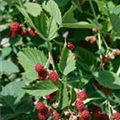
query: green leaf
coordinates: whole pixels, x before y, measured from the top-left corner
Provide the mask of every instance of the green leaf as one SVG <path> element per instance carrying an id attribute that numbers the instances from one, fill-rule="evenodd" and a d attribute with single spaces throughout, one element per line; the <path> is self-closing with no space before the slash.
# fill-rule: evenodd
<path id="1" fill-rule="evenodd" d="M 47 95 L 52 93 L 58 90 L 57 86 L 52 82 L 49 80 L 44 80 L 46 81 L 42 81 L 31 86 L 28 86 L 23 89 L 26 89 L 26 92 L 31 95 L 34 96 L 39 97 Z"/>
<path id="2" fill-rule="evenodd" d="M 76 51 L 78 55 L 77 60 L 77 62 L 80 68 L 81 66 L 83 70 L 84 69 L 86 71 L 91 72 L 95 71 L 95 70 L 97 63 L 95 56 L 90 52 L 83 48 L 79 47 L 79 49 L 78 47 Z"/>
<path id="3" fill-rule="evenodd" d="M 40 16 L 40 14 L 42 10 L 41 6 L 39 4 L 30 2 L 28 2 L 24 4 L 26 11 L 31 15 L 35 17 L 37 17 L 39 14 Z"/>
<path id="4" fill-rule="evenodd" d="M 77 97 L 76 92 L 73 87 L 71 90 L 70 103 L 71 104 L 73 104 L 76 100 Z"/>
<path id="5" fill-rule="evenodd" d="M 63 109 L 68 106 L 69 102 L 68 94 L 67 90 L 66 85 L 67 84 L 63 83 L 61 85 L 59 96 L 59 100 L 58 109 Z"/>
<path id="6" fill-rule="evenodd" d="M 113 32 L 115 37 L 120 37 L 120 23 L 119 25 L 120 21 L 120 17 L 114 13 L 110 14 L 110 17 L 113 28 Z"/>
<path id="7" fill-rule="evenodd" d="M 47 32 L 47 39 L 50 40 L 51 40 L 58 36 L 58 32 L 57 34 L 58 27 L 54 19 L 53 18 L 49 18 L 47 22 L 47 27 L 48 25 L 47 29 L 48 27 Z"/>
<path id="8" fill-rule="evenodd" d="M 75 6 L 71 6 L 69 9 L 64 15 L 62 19 L 63 19 L 63 23 L 74 23 L 78 21 L 74 18 L 74 13 L 73 13 L 76 8 Z"/>
<path id="9" fill-rule="evenodd" d="M 38 50 L 37 48 L 25 48 L 17 54 L 18 56 L 19 63 L 22 65 L 25 71 L 24 75 L 30 80 L 28 81 L 32 81 L 36 79 L 37 79 L 37 73 L 34 69 L 34 67 L 36 63 L 40 63 L 44 65 L 46 64 L 47 59 L 43 52 Z"/>
<path id="10" fill-rule="evenodd" d="M 61 58 L 59 65 L 59 68 L 61 72 L 62 73 L 66 76 L 67 75 L 74 70 L 75 70 L 76 67 L 75 66 L 76 61 L 75 60 L 74 56 L 72 52 L 66 48 L 66 44 L 65 44 L 62 51 Z"/>
<path id="11" fill-rule="evenodd" d="M 77 8 L 75 6 L 71 6 L 69 10 L 65 13 L 62 19 L 63 19 L 63 22 L 62 27 L 71 28 L 89 28 L 90 29 L 96 27 L 94 25 L 89 23 L 85 21 L 82 21 L 78 22 L 77 19 L 74 18 L 74 10 Z"/>
<path id="12" fill-rule="evenodd" d="M 18 67 L 11 61 L 4 60 L 0 59 L 0 64 L 1 62 L 0 67 L 0 72 L 3 73 L 10 74 L 14 73 L 18 73 L 19 71 Z"/>
<path id="13" fill-rule="evenodd" d="M 109 88 L 115 90 L 120 90 L 120 77 L 115 74 L 115 73 L 107 71 L 101 71 L 94 74 L 94 76 L 95 76 L 97 81 L 103 86 L 107 88 Z"/>
<path id="14" fill-rule="evenodd" d="M 59 6 L 61 7 L 66 5 L 70 0 L 55 0 L 55 1 L 58 5 Z"/>
<path id="15" fill-rule="evenodd" d="M 62 18 L 60 10 L 58 7 L 58 6 L 55 1 L 54 3 L 54 0 L 50 0 L 46 3 L 48 4 L 43 4 L 43 7 L 51 16 L 52 17 L 55 19 L 56 23 L 58 23 L 60 26 L 62 23 Z"/>
<path id="16" fill-rule="evenodd" d="M 8 84 L 4 87 L 3 88 L 1 94 L 1 96 L 14 96 L 12 97 L 17 98 L 14 102 L 15 103 L 19 102 L 21 99 L 25 94 L 25 91 L 21 88 L 25 86 L 25 85 L 24 81 L 14 81 Z M 9 102 L 8 100 L 7 102 Z"/>
<path id="17" fill-rule="evenodd" d="M 7 56 L 12 52 L 12 48 L 10 47 L 4 47 L 2 50 L 2 57 L 6 57 Z"/>
<path id="18" fill-rule="evenodd" d="M 63 23 L 62 27 L 71 28 L 85 28 L 90 29 L 96 27 L 94 25 L 84 21 L 79 21 L 81 22 L 71 23 Z"/>

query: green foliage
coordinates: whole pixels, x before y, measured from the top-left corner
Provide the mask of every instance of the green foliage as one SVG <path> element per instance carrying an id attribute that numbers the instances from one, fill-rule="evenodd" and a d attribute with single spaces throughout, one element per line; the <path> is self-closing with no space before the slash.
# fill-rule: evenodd
<path id="1" fill-rule="evenodd" d="M 3 73 L 11 74 L 14 73 L 18 73 L 19 72 L 19 68 L 11 61 L 4 60 L 0 59 L 0 64 L 1 62 L 0 67 L 0 72 Z"/>
<path id="2" fill-rule="evenodd" d="M 69 105 L 69 103 L 68 92 L 66 87 L 66 83 L 61 83 L 61 86 L 59 94 L 59 100 L 58 109 L 63 109 Z"/>
<path id="3" fill-rule="evenodd" d="M 24 87 L 24 88 L 26 91 L 28 93 L 33 96 L 39 97 L 51 94 L 52 93 L 57 91 L 58 89 L 56 85 L 49 80 L 44 80 L 46 81 L 42 81 L 31 86 Z"/>
<path id="4" fill-rule="evenodd" d="M 27 79 L 24 80 L 32 81 L 36 79 L 37 79 L 37 74 L 35 70 L 34 71 L 35 64 L 40 63 L 44 65 L 46 64 L 47 59 L 43 52 L 38 50 L 37 48 L 24 48 L 23 50 L 18 53 L 18 58 L 19 62 L 23 67 L 25 71 L 23 74 Z"/>
<path id="5" fill-rule="evenodd" d="M 96 78 L 97 81 L 103 86 L 107 88 L 109 88 L 115 90 L 119 90 L 120 88 L 120 77 L 115 74 L 115 73 L 107 71 L 101 71 L 99 72 L 94 74 Z"/>
<path id="6" fill-rule="evenodd" d="M 76 66 L 75 68 L 75 62 L 76 64 L 75 58 L 72 52 L 70 51 L 66 48 L 66 44 L 65 44 L 62 50 L 60 63 L 59 64 L 59 68 L 61 72 L 62 73 L 66 76 L 68 74 L 74 70 L 75 70 Z"/>

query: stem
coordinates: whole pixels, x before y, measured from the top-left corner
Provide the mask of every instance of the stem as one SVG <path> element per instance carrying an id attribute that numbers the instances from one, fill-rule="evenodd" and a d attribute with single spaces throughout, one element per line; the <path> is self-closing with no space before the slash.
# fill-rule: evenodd
<path id="1" fill-rule="evenodd" d="M 50 41 L 47 41 L 48 50 L 49 52 L 48 51 L 49 60 L 53 68 L 53 70 L 55 70 L 54 59 L 53 61 L 52 53 L 52 49 L 50 43 Z"/>
<path id="2" fill-rule="evenodd" d="M 98 22 L 96 13 L 92 3 L 92 0 L 89 0 L 90 5 L 94 16 L 94 18 L 99 29 L 99 23 Z"/>

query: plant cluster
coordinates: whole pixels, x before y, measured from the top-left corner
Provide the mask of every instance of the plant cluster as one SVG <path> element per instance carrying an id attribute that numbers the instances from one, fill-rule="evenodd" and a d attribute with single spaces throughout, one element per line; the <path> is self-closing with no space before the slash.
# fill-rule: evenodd
<path id="1" fill-rule="evenodd" d="M 6 0 L 2 1 L 0 0 L 0 9 L 2 18 L 0 18 L 1 26 L 0 24 L 1 39 L 0 44 L 1 54 L 0 63 L 1 81 L 1 85 L 0 89 L 1 93 L 0 98 L 1 96 L 1 112 L 0 119 L 3 120 L 73 120 L 120 120 L 120 9 L 120 0 L 45 0 L 16 0 L 12 1 Z"/>

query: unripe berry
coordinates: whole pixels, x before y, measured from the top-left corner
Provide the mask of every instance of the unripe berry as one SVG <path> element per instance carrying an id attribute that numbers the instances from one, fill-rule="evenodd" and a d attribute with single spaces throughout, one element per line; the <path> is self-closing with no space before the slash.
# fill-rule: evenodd
<path id="1" fill-rule="evenodd" d="M 75 47 L 74 43 L 70 42 L 67 43 L 67 48 L 70 50 L 74 50 L 75 48 Z"/>
<path id="2" fill-rule="evenodd" d="M 99 29 L 98 28 L 94 28 L 91 30 L 95 33 L 98 33 L 99 31 Z"/>
<path id="3" fill-rule="evenodd" d="M 85 91 L 81 91 L 77 93 L 77 95 L 78 99 L 82 100 L 82 101 L 86 99 L 87 97 L 87 93 Z"/>
<path id="4" fill-rule="evenodd" d="M 85 111 L 84 109 L 81 113 L 81 117 L 85 119 L 89 118 L 90 116 L 90 115 L 89 111 L 85 109 Z"/>
<path id="5" fill-rule="evenodd" d="M 43 102 L 39 102 L 36 104 L 36 108 L 38 111 L 42 111 L 46 109 L 45 104 Z"/>
<path id="6" fill-rule="evenodd" d="M 77 100 L 75 103 L 75 105 L 76 109 L 82 111 L 84 108 L 84 104 L 81 100 Z"/>
<path id="7" fill-rule="evenodd" d="M 54 112 L 53 116 L 53 120 L 59 120 L 60 118 L 60 114 L 58 112 Z"/>
<path id="8" fill-rule="evenodd" d="M 53 71 L 49 73 L 49 77 L 52 82 L 57 82 L 59 78 L 57 73 L 54 71 Z"/>
<path id="9" fill-rule="evenodd" d="M 42 64 L 38 63 L 35 65 L 35 71 L 37 72 L 41 72 L 44 68 L 44 66 Z"/>
<path id="10" fill-rule="evenodd" d="M 22 29 L 20 23 L 16 22 L 13 22 L 10 27 L 10 37 L 13 38 L 17 35 L 20 34 L 20 33 Z"/>

